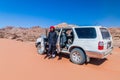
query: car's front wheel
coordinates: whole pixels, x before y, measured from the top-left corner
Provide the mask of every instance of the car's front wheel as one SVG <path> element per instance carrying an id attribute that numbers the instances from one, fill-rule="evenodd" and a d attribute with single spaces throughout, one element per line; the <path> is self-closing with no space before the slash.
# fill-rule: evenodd
<path id="1" fill-rule="evenodd" d="M 42 47 L 40 43 L 37 47 L 37 50 L 38 54 L 42 55 L 42 54 L 46 53 L 45 52 L 43 45 Z"/>
<path id="2" fill-rule="evenodd" d="M 84 64 L 86 59 L 85 58 L 85 54 L 82 50 L 78 48 L 74 48 L 71 52 L 70 55 L 70 59 L 73 63 L 78 64 Z"/>

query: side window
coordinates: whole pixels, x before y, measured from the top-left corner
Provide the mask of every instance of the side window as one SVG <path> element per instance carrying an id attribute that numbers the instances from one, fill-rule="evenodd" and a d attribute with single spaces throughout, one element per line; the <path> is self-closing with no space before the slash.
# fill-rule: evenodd
<path id="1" fill-rule="evenodd" d="M 77 34 L 78 38 L 96 38 L 96 32 L 95 28 L 75 28 L 75 30 Z"/>
<path id="2" fill-rule="evenodd" d="M 106 28 L 100 28 L 103 39 L 105 39 L 110 38 L 110 34 Z"/>

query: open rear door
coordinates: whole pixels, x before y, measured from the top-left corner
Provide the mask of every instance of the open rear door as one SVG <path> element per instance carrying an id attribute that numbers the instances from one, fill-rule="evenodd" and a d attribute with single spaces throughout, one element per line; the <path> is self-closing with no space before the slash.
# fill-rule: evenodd
<path id="1" fill-rule="evenodd" d="M 56 32 L 58 36 L 57 41 L 56 47 L 57 49 L 57 53 L 60 53 L 61 52 L 60 43 L 60 38 L 62 29 L 56 29 Z"/>

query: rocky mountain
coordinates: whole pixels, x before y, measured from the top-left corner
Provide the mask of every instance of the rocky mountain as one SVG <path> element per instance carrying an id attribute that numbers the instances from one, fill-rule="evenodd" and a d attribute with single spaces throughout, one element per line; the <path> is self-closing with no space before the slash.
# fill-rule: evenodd
<path id="1" fill-rule="evenodd" d="M 120 28 L 109 28 L 110 31 L 113 39 L 114 46 L 119 46 L 120 48 Z"/>
<path id="2" fill-rule="evenodd" d="M 0 38 L 14 39 L 18 41 L 35 41 L 40 35 L 45 33 L 45 29 L 41 28 L 42 27 L 37 26 L 30 28 L 19 28 L 8 26 L 8 27 L 1 29 L 0 30 Z"/>

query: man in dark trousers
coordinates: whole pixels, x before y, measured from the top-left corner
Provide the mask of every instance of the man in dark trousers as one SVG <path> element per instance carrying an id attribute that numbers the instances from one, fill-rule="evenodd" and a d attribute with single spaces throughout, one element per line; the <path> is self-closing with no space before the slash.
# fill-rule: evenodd
<path id="1" fill-rule="evenodd" d="M 55 58 L 56 56 L 56 49 L 57 37 L 57 33 L 55 32 L 55 28 L 56 27 L 52 26 L 50 27 L 50 31 L 48 35 L 48 43 L 49 47 L 47 55 L 48 56 L 51 58 Z"/>

